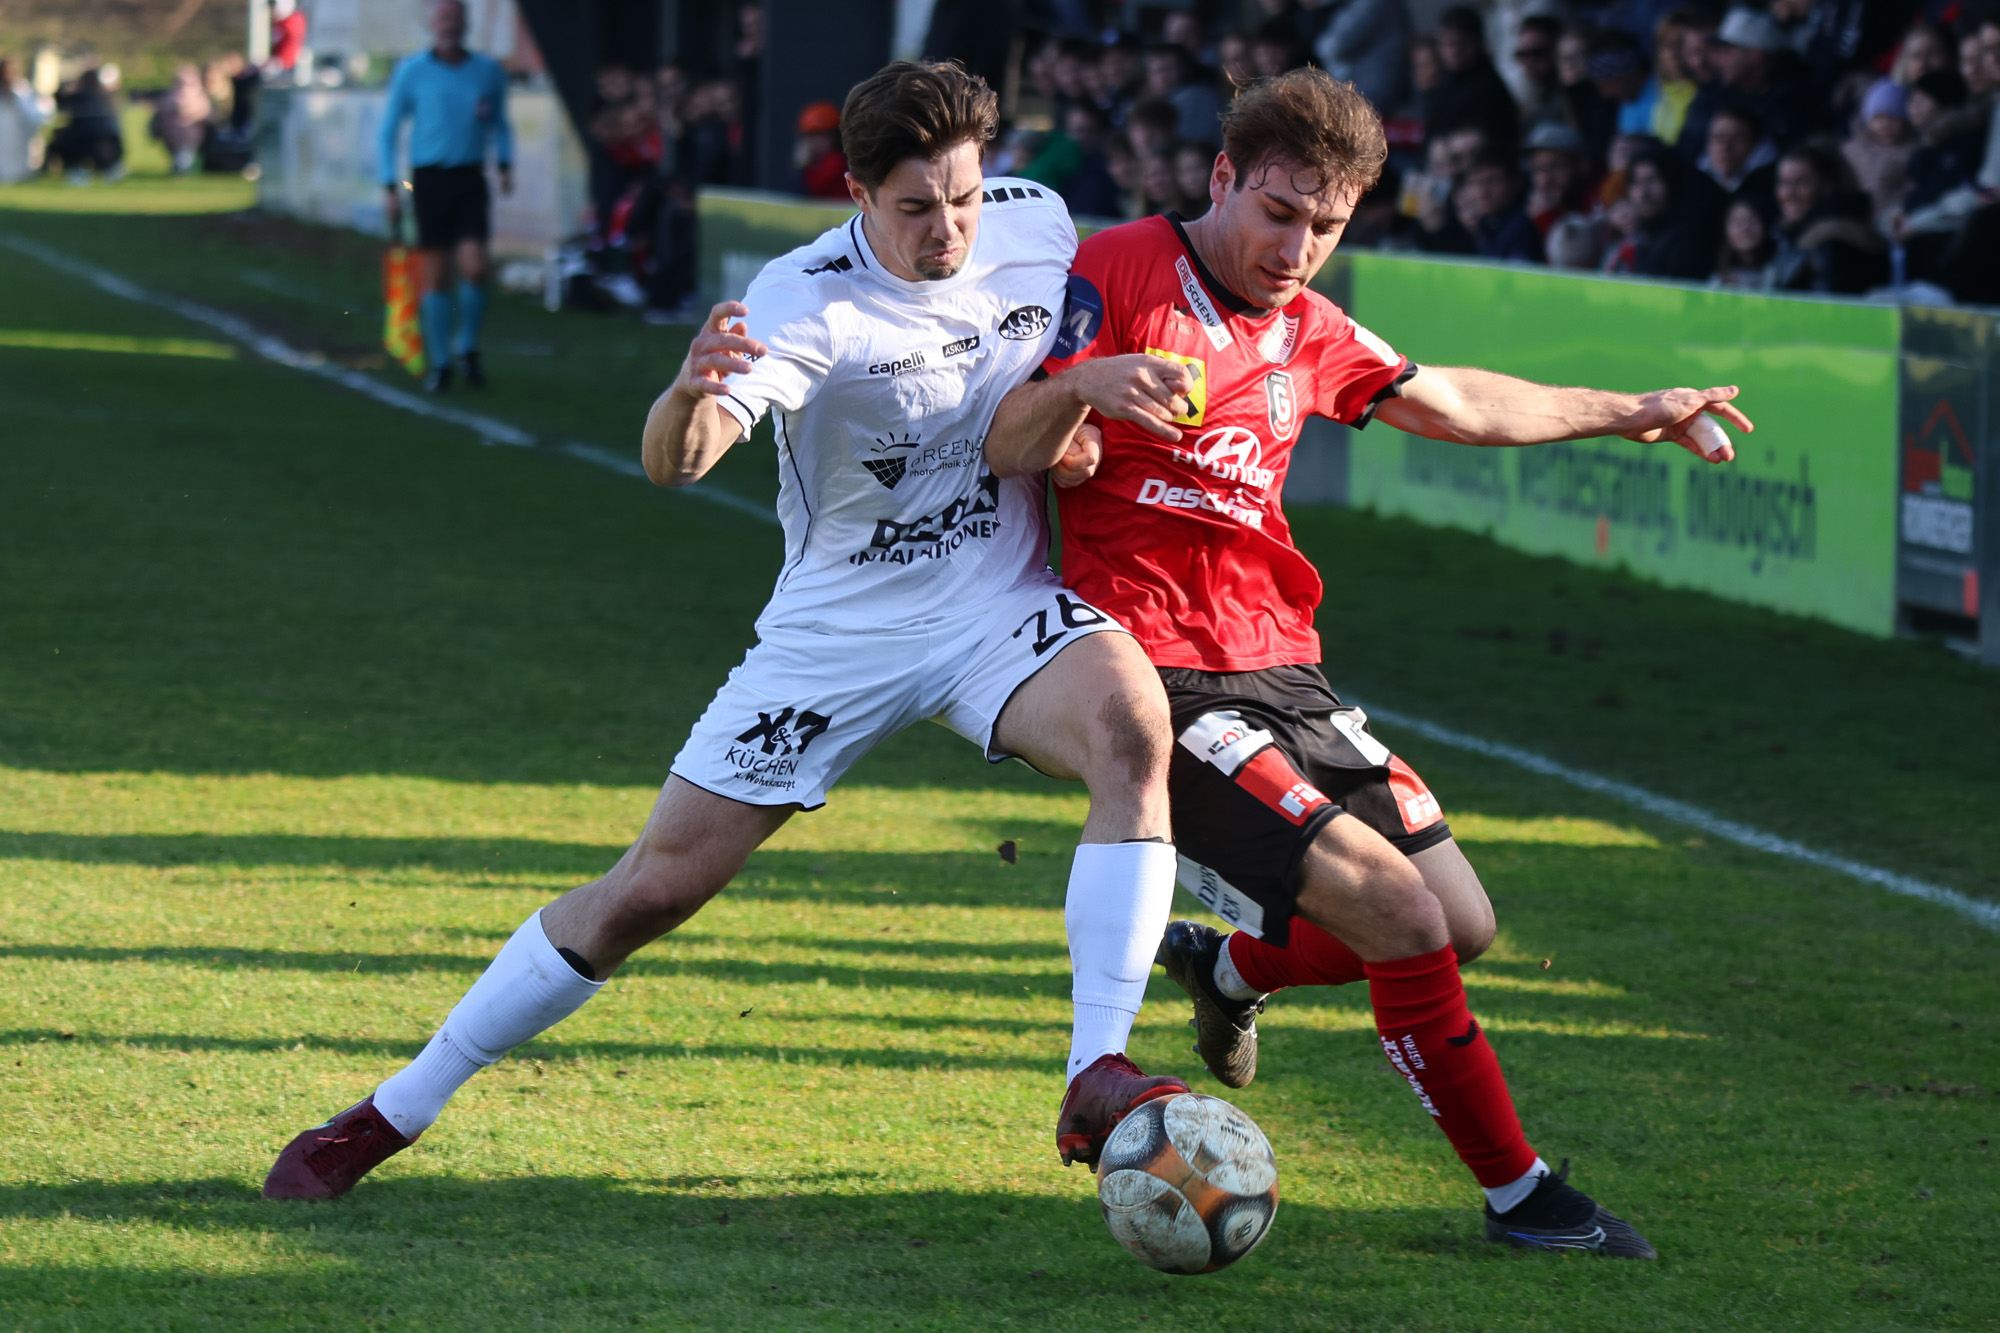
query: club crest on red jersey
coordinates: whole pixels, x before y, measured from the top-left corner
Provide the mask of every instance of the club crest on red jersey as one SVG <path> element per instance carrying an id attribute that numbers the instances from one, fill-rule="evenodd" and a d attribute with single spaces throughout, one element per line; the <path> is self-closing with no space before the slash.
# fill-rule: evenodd
<path id="1" fill-rule="evenodd" d="M 1297 411 L 1292 378 L 1284 371 L 1273 371 L 1265 380 L 1269 424 L 1276 439 L 1283 440 L 1289 438 L 1297 422 Z"/>

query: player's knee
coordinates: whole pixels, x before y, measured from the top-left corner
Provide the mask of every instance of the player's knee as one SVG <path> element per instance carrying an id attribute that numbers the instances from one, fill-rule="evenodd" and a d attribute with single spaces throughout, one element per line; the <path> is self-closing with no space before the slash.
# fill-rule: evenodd
<path id="1" fill-rule="evenodd" d="M 672 931 L 699 911 L 733 876 L 735 867 L 717 867 L 701 854 L 702 849 L 650 837 L 639 845 L 619 869 L 616 916 L 623 934 L 656 937 Z"/>
<path id="2" fill-rule="evenodd" d="M 1106 783 L 1135 788 L 1164 783 L 1172 744 L 1171 728 L 1163 699 L 1152 697 L 1138 690 L 1122 688 L 1108 694 L 1099 708 L 1090 750 L 1090 771 L 1084 775 L 1091 786 Z"/>

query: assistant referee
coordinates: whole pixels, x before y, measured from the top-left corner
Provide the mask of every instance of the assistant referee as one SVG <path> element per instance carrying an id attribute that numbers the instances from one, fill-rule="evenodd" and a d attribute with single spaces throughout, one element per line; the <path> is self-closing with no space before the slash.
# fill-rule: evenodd
<path id="1" fill-rule="evenodd" d="M 507 74 L 498 62 L 465 49 L 466 8 L 459 0 L 438 0 L 428 15 L 435 46 L 400 63 L 394 74 L 379 139 L 379 167 L 391 237 L 401 236 L 402 203 L 396 144 L 403 119 L 412 120 L 409 157 L 422 271 L 421 325 L 427 368 L 424 387 L 435 394 L 450 387 L 455 359 L 469 385 L 484 386 L 485 378 L 478 348 L 489 272 L 490 198 L 484 168 L 490 141 L 503 193 L 512 192 L 512 136 L 506 113 Z M 457 258 L 457 327 L 454 341 L 452 298 L 448 293 L 449 259 Z"/>

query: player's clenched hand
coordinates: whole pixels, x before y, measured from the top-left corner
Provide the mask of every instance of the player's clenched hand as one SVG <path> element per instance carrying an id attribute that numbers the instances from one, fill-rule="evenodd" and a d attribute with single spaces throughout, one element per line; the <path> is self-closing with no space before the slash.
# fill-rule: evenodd
<path id="1" fill-rule="evenodd" d="M 1066 372 L 1063 379 L 1080 401 L 1107 418 L 1132 422 L 1165 441 L 1178 441 L 1182 435 L 1173 423 L 1176 416 L 1193 415 L 1189 396 L 1196 384 L 1189 366 L 1148 355 L 1129 354 L 1088 361 Z"/>
<path id="2" fill-rule="evenodd" d="M 693 397 L 718 396 L 727 392 L 726 375 L 748 373 L 753 367 L 753 360 L 768 353 L 764 344 L 747 336 L 747 327 L 740 318 L 749 314 L 747 306 L 737 301 L 725 301 L 714 306 L 708 318 L 692 342 L 674 386 L 675 390 Z"/>
<path id="3" fill-rule="evenodd" d="M 1049 472 L 1056 486 L 1060 488 L 1074 487 L 1090 479 L 1099 467 L 1103 454 L 1103 436 L 1099 427 L 1086 423 L 1078 427 L 1063 456 Z"/>
<path id="4" fill-rule="evenodd" d="M 1733 385 L 1700 390 L 1679 387 L 1644 395 L 1634 420 L 1622 434 L 1626 438 L 1642 442 L 1668 440 L 1713 463 L 1733 461 L 1735 450 L 1725 439 L 1718 450 L 1712 441 L 1722 432 L 1702 424 L 1707 416 L 1717 417 L 1745 433 L 1756 429 L 1750 419 L 1732 403 L 1740 391 Z M 1704 432 L 1710 436 L 1706 443 L 1698 437 Z"/>

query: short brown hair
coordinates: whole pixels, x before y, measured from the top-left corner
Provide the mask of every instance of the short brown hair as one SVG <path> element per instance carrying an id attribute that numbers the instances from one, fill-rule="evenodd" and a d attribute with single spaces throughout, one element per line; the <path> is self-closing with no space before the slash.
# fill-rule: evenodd
<path id="1" fill-rule="evenodd" d="M 981 148 L 995 135 L 998 119 L 998 98 L 983 80 L 955 62 L 897 61 L 851 89 L 841 114 L 840 134 L 851 175 L 870 191 L 877 190 L 899 163 L 911 157 L 934 161 L 961 142 L 973 142 Z"/>
<path id="2" fill-rule="evenodd" d="M 1253 173 L 1282 161 L 1305 174 L 1293 183 L 1302 193 L 1313 194 L 1329 187 L 1351 186 L 1365 192 L 1379 180 L 1388 153 L 1380 115 L 1352 83 L 1336 80 L 1319 68 L 1303 67 L 1249 84 L 1238 92 L 1222 121 L 1224 150 L 1236 170 L 1236 188 L 1241 189 Z"/>

